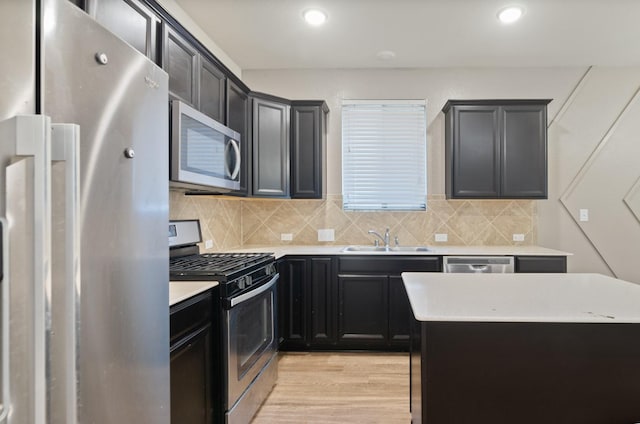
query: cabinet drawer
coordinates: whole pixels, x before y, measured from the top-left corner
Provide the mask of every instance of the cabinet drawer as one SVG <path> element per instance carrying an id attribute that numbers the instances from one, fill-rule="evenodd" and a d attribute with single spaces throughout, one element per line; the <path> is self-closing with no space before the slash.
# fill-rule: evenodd
<path id="1" fill-rule="evenodd" d="M 566 256 L 519 256 L 515 258 L 515 271 L 518 273 L 566 273 L 567 269 Z"/>
<path id="2" fill-rule="evenodd" d="M 379 273 L 390 274 L 399 274 L 403 272 L 440 272 L 442 269 L 442 257 L 438 256 L 384 256 L 365 255 L 361 256 L 341 256 L 339 259 L 339 274 L 353 273 L 360 274 Z"/>
<path id="3" fill-rule="evenodd" d="M 170 342 L 172 345 L 180 338 L 211 320 L 212 308 L 212 296 L 211 291 L 207 291 L 177 304 L 170 308 Z"/>

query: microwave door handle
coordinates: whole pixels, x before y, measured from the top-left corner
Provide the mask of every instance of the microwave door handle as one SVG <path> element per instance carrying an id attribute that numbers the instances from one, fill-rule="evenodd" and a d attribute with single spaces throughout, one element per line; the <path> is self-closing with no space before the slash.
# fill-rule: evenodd
<path id="1" fill-rule="evenodd" d="M 231 175 L 231 179 L 234 180 L 236 179 L 239 173 L 241 165 L 241 157 L 240 148 L 238 143 L 235 139 L 231 139 L 231 143 L 234 149 L 236 156 L 235 168 L 232 174 Z"/>
<path id="2" fill-rule="evenodd" d="M 54 231 L 52 235 L 52 273 L 51 292 L 49 297 L 52 318 L 49 339 L 51 381 L 55 383 L 55 387 L 50 387 L 51 402 L 55 407 L 56 418 L 67 424 L 77 424 L 77 344 L 80 279 L 80 261 L 79 200 L 80 196 L 79 183 L 79 151 L 80 129 L 78 125 L 70 124 L 52 124 L 52 173 L 61 178 L 53 178 L 52 195 L 54 199 L 52 213 L 53 222 L 58 223 L 63 231 Z"/>
<path id="3" fill-rule="evenodd" d="M 0 122 L 0 162 L 7 164 L 0 169 L 3 181 L 0 185 L 0 215 L 2 224 L 3 252 L 3 272 L 0 292 L 2 308 L 0 378 L 0 422 L 5 422 L 9 410 L 14 422 L 46 422 L 47 389 L 46 374 L 46 338 L 48 321 L 46 295 L 50 282 L 51 234 L 51 207 L 50 184 L 51 179 L 50 146 L 50 118 L 40 115 L 23 115 Z M 14 386 L 30 392 L 31 396 L 27 397 L 12 395 Z M 10 248 L 14 252 L 29 251 L 28 255 L 11 253 Z"/>

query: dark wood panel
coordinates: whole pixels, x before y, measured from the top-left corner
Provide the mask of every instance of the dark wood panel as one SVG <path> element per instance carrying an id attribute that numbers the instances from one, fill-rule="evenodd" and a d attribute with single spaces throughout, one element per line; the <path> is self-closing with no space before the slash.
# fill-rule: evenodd
<path id="1" fill-rule="evenodd" d="M 225 105 L 226 77 L 213 63 L 201 57 L 200 78 L 200 86 L 199 97 L 200 111 L 221 123 L 225 123 L 225 114 L 226 110 Z"/>
<path id="2" fill-rule="evenodd" d="M 494 106 L 461 106 L 455 108 L 453 112 L 453 156 L 452 195 L 456 197 L 493 198 L 500 196 L 500 148 L 499 119 L 498 108 Z"/>
<path id="3" fill-rule="evenodd" d="M 501 193 L 502 197 L 547 198 L 547 150 L 546 105 L 514 105 L 501 107 L 502 143 L 501 179 Z"/>
<path id="4" fill-rule="evenodd" d="M 455 423 L 464 424 L 478 423 L 509 424 L 516 422 L 524 424 L 554 423 L 573 424 L 623 424 L 640 422 L 640 325 L 608 323 L 597 324 L 561 323 L 421 323 L 420 338 L 423 355 L 420 374 L 412 362 L 412 410 L 414 423 L 445 424 Z M 417 396 L 416 389 L 422 385 L 423 399 Z"/>
<path id="5" fill-rule="evenodd" d="M 328 110 L 325 102 L 297 102 L 293 101 L 291 112 L 291 198 L 322 198 L 325 190 L 324 184 L 325 162 L 324 158 L 325 152 L 326 124 L 326 114 Z"/>
<path id="6" fill-rule="evenodd" d="M 389 307 L 389 316 L 388 320 L 389 330 L 389 343 L 400 345 L 408 349 L 408 345 L 410 334 L 410 330 L 411 308 L 406 290 L 401 276 L 389 276 L 389 293 L 388 297 Z"/>
<path id="7" fill-rule="evenodd" d="M 288 197 L 290 173 L 289 160 L 289 119 L 290 109 L 289 105 L 253 97 L 253 129 L 252 133 L 253 139 L 252 151 L 253 155 L 253 174 L 252 191 L 254 196 L 263 197 Z"/>
<path id="8" fill-rule="evenodd" d="M 563 256 L 517 256 L 515 259 L 515 271 L 521 273 L 567 273 L 567 257 Z"/>
<path id="9" fill-rule="evenodd" d="M 165 24 L 163 26 L 164 38 L 163 69 L 169 74 L 169 91 L 170 97 L 184 101 L 197 109 L 199 108 L 198 100 L 199 60 L 199 55 L 197 50 L 183 38 L 179 33 L 169 26 Z"/>
<path id="10" fill-rule="evenodd" d="M 226 110 L 227 124 L 230 128 L 237 132 L 241 135 L 240 145 L 241 153 L 240 188 L 236 194 L 246 195 L 250 192 L 251 170 L 252 157 L 250 125 L 251 116 L 249 95 L 239 86 L 229 79 L 227 79 L 227 106 Z"/>
<path id="11" fill-rule="evenodd" d="M 334 292 L 334 283 L 335 275 L 334 262 L 331 257 L 319 257 L 315 258 L 310 258 L 310 279 L 309 283 L 310 299 L 311 326 L 310 331 L 310 345 L 315 346 L 327 344 L 334 344 L 336 340 L 337 329 L 336 310 L 336 300 Z"/>
<path id="12" fill-rule="evenodd" d="M 202 326 L 211 320 L 212 308 L 212 295 L 210 291 L 197 295 L 170 307 L 170 338 L 172 343 L 177 339 L 193 331 L 197 328 Z"/>
<path id="13" fill-rule="evenodd" d="M 308 344 L 308 320 L 307 316 L 308 304 L 307 296 L 305 288 L 306 281 L 308 277 L 307 262 L 306 258 L 291 258 L 279 263 L 280 283 L 280 294 L 279 299 L 281 311 L 280 318 L 283 324 L 282 332 L 281 336 L 286 346 L 290 348 L 295 346 L 304 347 Z"/>
<path id="14" fill-rule="evenodd" d="M 212 372 L 211 367 L 212 345 L 212 336 L 211 325 L 207 324 L 172 348 L 170 356 L 170 385 L 171 407 L 171 422 L 185 424 L 211 424 L 213 412 L 212 393 Z"/>
<path id="15" fill-rule="evenodd" d="M 343 274 L 352 273 L 370 274 L 375 273 L 398 274 L 405 272 L 438 272 L 442 270 L 442 257 L 438 256 L 402 256 L 398 255 L 388 256 L 374 256 L 369 255 L 353 256 L 346 256 L 344 255 L 339 257 L 339 273 Z"/>
<path id="16" fill-rule="evenodd" d="M 370 344 L 385 346 L 388 338 L 388 304 L 387 300 L 388 292 L 388 276 L 370 275 L 372 276 L 338 276 L 339 311 L 338 326 L 338 338 L 340 342 L 356 342 L 362 345 Z"/>

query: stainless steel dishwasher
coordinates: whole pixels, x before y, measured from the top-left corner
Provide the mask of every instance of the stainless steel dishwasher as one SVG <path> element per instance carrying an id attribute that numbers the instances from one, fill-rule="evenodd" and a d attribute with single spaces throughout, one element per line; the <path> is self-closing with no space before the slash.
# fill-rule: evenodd
<path id="1" fill-rule="evenodd" d="M 443 265 L 444 273 L 514 273 L 514 256 L 444 256 Z"/>

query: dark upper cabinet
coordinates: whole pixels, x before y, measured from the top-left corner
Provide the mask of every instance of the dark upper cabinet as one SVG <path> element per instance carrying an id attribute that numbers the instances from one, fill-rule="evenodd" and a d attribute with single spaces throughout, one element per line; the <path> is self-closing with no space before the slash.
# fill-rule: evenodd
<path id="1" fill-rule="evenodd" d="M 201 56 L 199 91 L 200 111 L 221 123 L 225 123 L 225 101 L 226 79 L 224 73 L 220 70 L 211 62 L 205 58 Z"/>
<path id="2" fill-rule="evenodd" d="M 240 143 L 241 151 L 240 188 L 236 193 L 247 196 L 250 192 L 251 180 L 251 165 L 252 161 L 251 148 L 251 114 L 249 94 L 230 79 L 227 79 L 227 87 L 226 91 L 227 97 L 226 110 L 227 122 L 227 126 L 239 133 L 241 137 Z"/>
<path id="3" fill-rule="evenodd" d="M 291 198 L 299 198 L 316 199 L 323 198 L 326 190 L 326 145 L 328 108 L 325 101 L 292 101 L 291 110 Z"/>
<path id="4" fill-rule="evenodd" d="M 289 138 L 290 106 L 288 101 L 259 93 L 252 93 L 252 116 L 253 120 L 252 135 L 253 140 L 252 147 L 252 194 L 257 197 L 289 197 L 289 186 L 290 174 L 289 151 L 290 142 Z"/>
<path id="5" fill-rule="evenodd" d="M 549 100 L 451 100 L 444 106 L 445 120 L 446 193 L 449 198 L 547 198 L 547 148 L 546 111 Z"/>
<path id="6" fill-rule="evenodd" d="M 163 38 L 164 42 L 164 50 L 162 64 L 163 69 L 169 74 L 169 93 L 171 98 L 177 99 L 189 104 L 199 110 L 199 66 L 200 56 L 197 49 L 185 40 L 178 32 L 168 25 L 163 24 L 164 34 Z"/>
<path id="7" fill-rule="evenodd" d="M 101 24 L 123 40 L 155 62 L 159 62 L 157 39 L 159 32 L 160 19 L 153 12 L 139 0 L 88 0 L 84 2 L 87 12 Z M 76 4 L 82 5 L 82 1 L 75 1 Z"/>
<path id="8" fill-rule="evenodd" d="M 187 103 L 212 118 L 223 124 L 226 120 L 226 75 L 205 55 L 189 40 L 172 27 L 165 23 L 163 27 L 163 37 L 164 47 L 162 64 L 163 68 L 169 75 L 169 89 L 170 97 Z"/>

